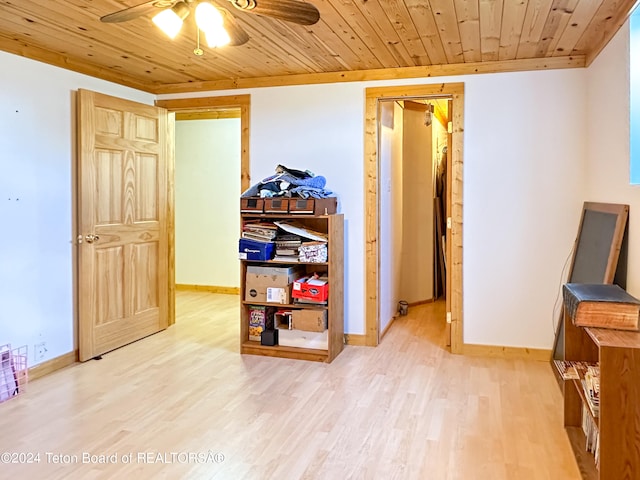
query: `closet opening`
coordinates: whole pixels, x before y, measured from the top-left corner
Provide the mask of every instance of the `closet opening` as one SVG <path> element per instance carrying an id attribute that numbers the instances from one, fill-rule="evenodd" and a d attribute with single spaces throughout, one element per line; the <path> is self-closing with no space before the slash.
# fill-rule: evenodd
<path id="1" fill-rule="evenodd" d="M 444 299 L 443 326 L 452 353 L 462 353 L 462 165 L 464 84 L 445 84 L 371 88 L 366 90 L 365 133 L 365 266 L 366 272 L 365 295 L 365 345 L 377 345 L 398 315 L 398 302 L 404 300 L 410 306 Z"/>
<path id="2" fill-rule="evenodd" d="M 425 303 L 446 302 L 446 230 L 447 206 L 447 156 L 449 137 L 449 96 L 386 98 L 378 102 L 378 153 L 379 169 L 380 281 L 380 339 L 382 339 L 397 317 L 406 314 L 409 309 Z M 435 310 L 443 324 L 447 321 L 444 307 Z M 450 345 L 450 331 L 444 333 Z"/>

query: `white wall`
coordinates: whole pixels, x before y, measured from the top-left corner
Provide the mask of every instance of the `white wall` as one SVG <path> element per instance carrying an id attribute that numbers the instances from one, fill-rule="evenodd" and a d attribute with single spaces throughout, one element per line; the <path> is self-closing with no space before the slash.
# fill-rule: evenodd
<path id="1" fill-rule="evenodd" d="M 464 340 L 469 343 L 550 348 L 555 337 L 553 307 L 560 285 L 561 270 L 575 240 L 584 194 L 584 174 L 586 111 L 586 86 L 584 70 L 480 75 L 468 84 L 465 92 L 464 199 Z"/>
<path id="2" fill-rule="evenodd" d="M 6 53 L 0 51 L 0 171 L 0 223 L 2 230 L 0 237 L 0 344 L 10 343 L 14 346 L 27 345 L 29 349 L 29 366 L 74 351 L 74 338 L 72 272 L 72 185 L 71 171 L 75 138 L 75 108 L 74 91 L 80 88 L 88 89 L 148 104 L 154 103 L 152 95 Z M 33 346 L 46 341 L 47 355 L 37 363 L 34 359 Z"/>
<path id="3" fill-rule="evenodd" d="M 584 192 L 585 178 L 583 170 L 586 154 L 586 71 L 575 69 L 336 84 L 249 89 L 160 96 L 170 98 L 251 93 L 251 170 L 254 181 L 272 173 L 276 164 L 309 168 L 328 177 L 328 186 L 340 197 L 339 208 L 345 215 L 346 226 L 345 291 L 345 333 L 364 334 L 364 156 L 364 99 L 366 87 L 456 82 L 465 82 L 464 169 L 464 280 L 464 339 L 465 343 L 545 348 L 550 349 L 554 343 L 553 307 L 559 287 L 560 273 L 575 238 Z M 615 123 L 616 117 L 608 117 L 608 121 Z"/>
<path id="4" fill-rule="evenodd" d="M 629 77 L 630 83 L 630 107 L 631 111 L 630 120 L 630 154 L 634 159 L 630 174 L 631 180 L 634 184 L 640 184 L 640 8 L 636 8 L 629 20 L 629 35 L 630 39 L 629 43 L 630 53 L 636 59 L 629 64 L 630 73 Z"/>
<path id="5" fill-rule="evenodd" d="M 230 287 L 239 287 L 239 267 L 237 258 L 240 223 L 239 215 L 241 143 L 239 117 L 228 119 L 190 120 L 176 121 L 175 207 L 176 211 L 175 228 L 176 284 Z"/>
<path id="6" fill-rule="evenodd" d="M 402 149 L 403 127 L 403 109 L 394 101 L 381 101 L 382 115 L 380 138 L 380 190 L 379 194 L 380 202 L 380 236 L 379 240 L 380 250 L 380 263 L 379 274 L 380 278 L 379 307 L 380 322 L 379 333 L 383 333 L 397 312 L 397 306 L 400 299 L 400 274 L 402 253 L 403 217 L 402 213 L 403 203 L 403 174 Z"/>
<path id="7" fill-rule="evenodd" d="M 251 90 L 251 136 L 250 147 L 252 184 L 273 173 L 277 164 L 304 170 L 308 169 L 327 178 L 326 188 L 336 193 L 338 197 L 338 211 L 345 214 L 344 236 L 345 240 L 345 333 L 362 333 L 364 329 L 364 275 L 363 240 L 364 218 L 363 142 L 364 92 L 360 84 L 343 84 L 282 87 Z M 216 91 L 213 95 L 220 95 L 225 93 Z"/>
<path id="8" fill-rule="evenodd" d="M 588 87 L 587 140 L 588 199 L 597 202 L 624 203 L 630 206 L 629 219 L 627 291 L 640 299 L 640 245 L 638 241 L 640 234 L 640 186 L 630 186 L 629 181 L 629 144 L 630 140 L 629 121 L 629 23 L 627 22 L 587 70 Z"/>

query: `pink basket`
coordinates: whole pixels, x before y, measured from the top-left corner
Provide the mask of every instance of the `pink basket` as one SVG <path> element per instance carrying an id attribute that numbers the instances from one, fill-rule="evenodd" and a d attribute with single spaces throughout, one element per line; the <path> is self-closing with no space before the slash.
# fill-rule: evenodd
<path id="1" fill-rule="evenodd" d="M 12 349 L 10 344 L 0 346 L 0 403 L 11 399 L 25 392 L 28 379 L 27 354 L 27 345 Z"/>

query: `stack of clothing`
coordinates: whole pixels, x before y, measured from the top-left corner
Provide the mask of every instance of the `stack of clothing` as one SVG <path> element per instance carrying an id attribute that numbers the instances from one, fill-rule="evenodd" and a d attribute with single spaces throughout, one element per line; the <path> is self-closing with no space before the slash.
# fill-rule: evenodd
<path id="1" fill-rule="evenodd" d="M 326 181 L 325 177 L 321 176 L 317 176 L 308 171 L 302 171 L 288 168 L 279 164 L 276 168 L 276 174 L 268 177 L 264 179 L 259 183 L 252 186 L 243 193 L 242 197 L 259 197 L 264 198 L 282 196 L 290 197 L 295 196 L 303 198 L 326 198 L 331 196 L 333 192 L 325 189 Z"/>

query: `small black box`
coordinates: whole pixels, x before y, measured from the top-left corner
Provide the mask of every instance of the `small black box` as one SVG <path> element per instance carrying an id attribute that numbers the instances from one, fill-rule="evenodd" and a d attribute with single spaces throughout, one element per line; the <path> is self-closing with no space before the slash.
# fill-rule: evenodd
<path id="1" fill-rule="evenodd" d="M 261 332 L 261 345 L 269 346 L 273 346 L 278 345 L 278 330 L 265 330 Z"/>

